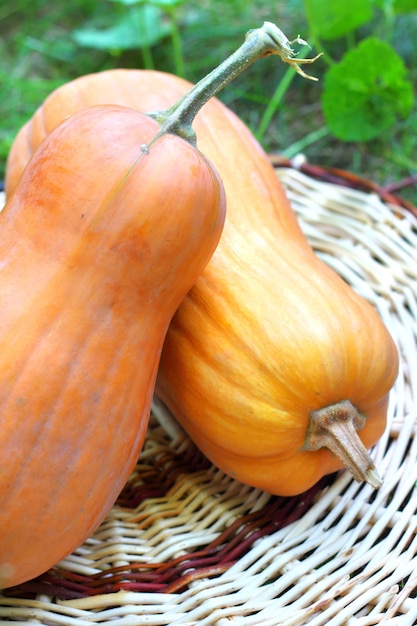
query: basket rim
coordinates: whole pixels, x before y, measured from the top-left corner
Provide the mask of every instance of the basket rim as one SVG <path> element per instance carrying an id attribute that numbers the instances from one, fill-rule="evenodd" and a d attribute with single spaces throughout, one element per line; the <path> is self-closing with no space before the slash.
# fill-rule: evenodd
<path id="1" fill-rule="evenodd" d="M 308 162 L 302 154 L 292 158 L 287 158 L 278 154 L 272 153 L 268 155 L 272 164 L 276 169 L 283 168 L 295 169 L 314 179 L 324 182 L 335 184 L 344 187 L 353 188 L 364 192 L 377 194 L 382 201 L 393 206 L 399 206 L 408 210 L 417 217 L 417 206 L 397 193 L 393 192 L 389 186 L 381 185 L 347 170 L 340 168 L 320 165 Z M 409 177 L 404 183 L 403 186 L 417 185 L 417 175 Z"/>

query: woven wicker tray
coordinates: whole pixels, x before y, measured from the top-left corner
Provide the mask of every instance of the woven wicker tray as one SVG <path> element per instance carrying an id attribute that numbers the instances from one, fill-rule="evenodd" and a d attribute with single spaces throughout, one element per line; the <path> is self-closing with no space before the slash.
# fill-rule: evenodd
<path id="1" fill-rule="evenodd" d="M 307 236 L 319 256 L 332 267 L 378 310 L 399 346 L 402 368 L 391 398 L 386 432 L 372 452 L 384 482 L 379 492 L 354 482 L 345 471 L 329 477 L 301 496 L 281 499 L 239 484 L 216 469 L 198 452 L 165 409 L 155 401 L 145 446 L 136 469 L 107 519 L 89 540 L 55 568 L 32 582 L 4 592 L 0 599 L 0 623 L 84 626 L 109 623 L 113 626 L 171 625 L 354 626 L 411 626 L 417 623 L 417 322 L 417 219 L 414 207 L 357 178 L 335 171 L 329 172 L 303 165 L 303 172 L 277 160 L 277 174 L 285 186 Z"/>

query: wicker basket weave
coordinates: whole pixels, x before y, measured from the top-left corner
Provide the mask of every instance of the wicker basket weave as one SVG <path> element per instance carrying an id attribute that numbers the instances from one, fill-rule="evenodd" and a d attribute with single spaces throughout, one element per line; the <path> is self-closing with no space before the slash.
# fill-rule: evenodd
<path id="1" fill-rule="evenodd" d="M 417 623 L 417 220 L 415 208 L 349 175 L 333 171 L 326 174 L 333 182 L 320 180 L 323 170 L 305 165 L 301 172 L 282 161 L 276 169 L 315 252 L 376 307 L 396 341 L 401 355 L 401 371 L 391 397 L 387 431 L 371 453 L 385 482 L 377 492 L 352 480 L 346 471 L 329 477 L 301 496 L 290 498 L 274 497 L 240 484 L 219 471 L 202 456 L 164 408 L 155 401 L 149 431 L 139 463 L 115 506 L 93 537 L 50 572 L 29 583 L 3 592 L 0 598 L 0 623 L 88 626 L 95 623 L 128 626 L 179 624 L 186 626 L 262 626 L 411 626 Z"/>

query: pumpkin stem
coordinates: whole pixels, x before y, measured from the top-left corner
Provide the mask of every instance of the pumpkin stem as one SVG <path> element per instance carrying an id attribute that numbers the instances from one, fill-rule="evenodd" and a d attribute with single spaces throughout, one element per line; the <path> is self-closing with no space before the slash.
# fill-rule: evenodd
<path id="1" fill-rule="evenodd" d="M 296 71 L 306 78 L 318 80 L 302 71 L 299 64 L 314 62 L 321 54 L 311 59 L 294 59 L 295 53 L 289 44 L 296 43 L 309 45 L 299 37 L 290 42 L 283 32 L 274 24 L 270 22 L 265 22 L 262 27 L 248 32 L 242 45 L 229 57 L 200 81 L 179 101 L 167 111 L 148 113 L 151 117 L 160 123 L 161 129 L 158 135 L 172 133 L 180 136 L 194 144 L 196 140 L 192 125 L 195 117 L 204 104 L 231 82 L 248 67 L 257 60 L 276 53 L 285 62 L 293 66 Z"/>
<path id="2" fill-rule="evenodd" d="M 303 449 L 313 451 L 325 446 L 340 459 L 356 481 L 366 481 L 374 488 L 378 488 L 382 485 L 382 481 L 377 472 L 372 459 L 357 433 L 365 424 L 366 418 L 353 406 L 349 400 L 345 400 L 310 413 L 310 420 Z"/>

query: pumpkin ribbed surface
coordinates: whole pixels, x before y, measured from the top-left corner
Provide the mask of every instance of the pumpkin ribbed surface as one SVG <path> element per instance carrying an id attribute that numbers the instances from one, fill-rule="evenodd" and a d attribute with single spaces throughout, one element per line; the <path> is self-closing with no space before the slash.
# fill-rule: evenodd
<path id="1" fill-rule="evenodd" d="M 153 139 L 160 126 L 134 110 L 121 107 L 99 107 L 78 112 L 51 133 L 34 156 L 1 215 L 0 319 L 0 404 L 1 410 L 0 455 L 5 460 L 0 471 L 0 524 L 2 539 L 0 554 L 0 587 L 9 586 L 41 574 L 78 546 L 96 528 L 111 507 L 137 461 L 144 440 L 161 349 L 170 319 L 214 250 L 224 219 L 224 193 L 215 171 L 196 149 L 181 138 L 162 134 L 147 152 L 142 152 L 142 143 Z M 98 162 L 107 185 L 92 182 L 92 174 Z M 169 171 L 180 153 L 182 166 L 174 178 Z M 171 194 L 182 202 L 173 204 Z"/>

